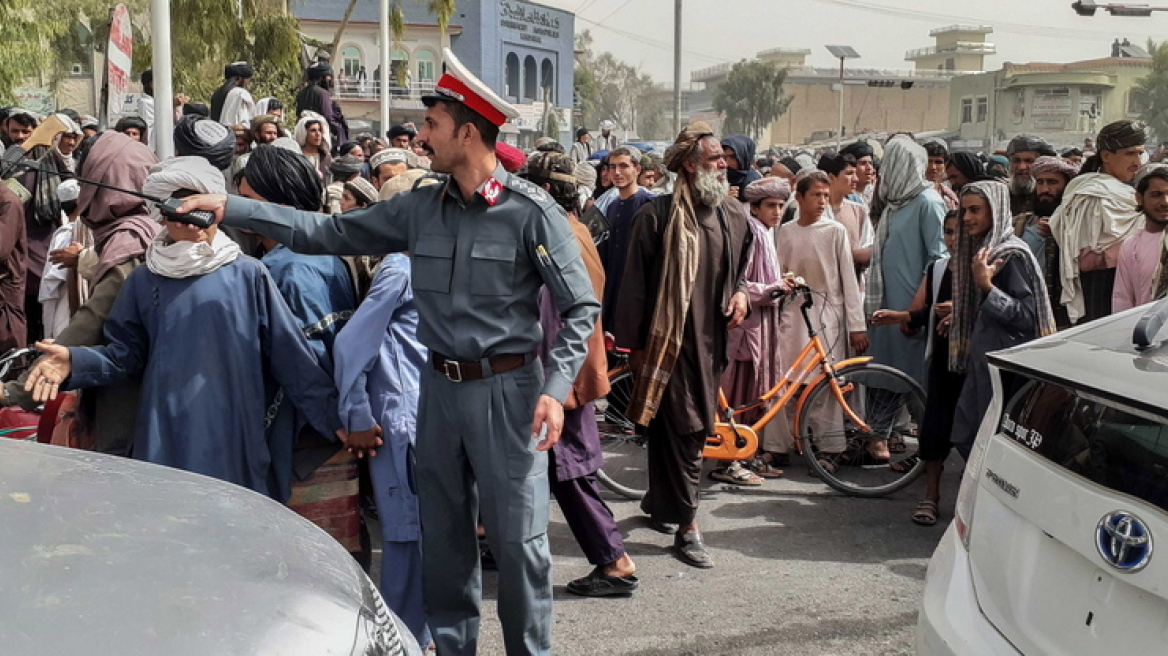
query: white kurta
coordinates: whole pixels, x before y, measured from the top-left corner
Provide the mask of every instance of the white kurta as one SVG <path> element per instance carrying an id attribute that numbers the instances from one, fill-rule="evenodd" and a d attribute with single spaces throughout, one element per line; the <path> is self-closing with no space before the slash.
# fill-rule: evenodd
<path id="1" fill-rule="evenodd" d="M 838 222 L 821 217 L 817 222 L 807 226 L 800 225 L 798 221 L 789 222 L 778 230 L 778 258 L 786 270 L 801 276 L 812 289 L 825 295 L 827 300 L 817 296 L 809 313 L 826 347 L 837 362 L 847 356 L 850 332 L 862 332 L 867 329 L 846 228 Z M 778 342 L 784 365 L 792 364 L 810 338 L 800 312 L 801 302 L 793 300 L 785 304 L 780 322 Z M 828 398 L 829 404 L 812 409 L 813 416 L 836 427 L 843 419 L 834 403 Z M 835 433 L 838 439 L 819 444 L 820 449 L 831 453 L 843 450 L 843 440 L 836 429 L 821 424 L 819 432 Z"/>
<path id="2" fill-rule="evenodd" d="M 231 89 L 224 101 L 219 122 L 227 126 L 240 125 L 249 126 L 255 112 L 255 102 L 252 96 L 245 88 L 237 86 Z"/>

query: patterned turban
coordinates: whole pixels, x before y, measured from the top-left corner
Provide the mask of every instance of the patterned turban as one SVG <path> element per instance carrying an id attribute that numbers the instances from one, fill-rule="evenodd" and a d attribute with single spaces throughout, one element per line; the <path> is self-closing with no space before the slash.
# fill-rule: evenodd
<path id="1" fill-rule="evenodd" d="M 1058 157 L 1050 156 L 1042 156 L 1035 160 L 1030 169 L 1030 174 L 1033 178 L 1045 173 L 1055 173 L 1062 174 L 1068 182 L 1078 174 L 1078 169 L 1069 162 Z"/>
<path id="2" fill-rule="evenodd" d="M 702 139 L 715 136 L 714 131 L 710 125 L 704 122 L 699 121 L 688 124 L 682 128 L 673 144 L 665 151 L 664 164 L 668 170 L 676 173 L 681 171 L 683 164 L 701 144 Z"/>
<path id="3" fill-rule="evenodd" d="M 791 194 L 791 187 L 789 182 L 783 178 L 768 177 L 752 182 L 745 187 L 744 197 L 746 201 L 752 204 L 756 204 L 768 198 L 776 198 L 785 201 L 789 199 Z"/>

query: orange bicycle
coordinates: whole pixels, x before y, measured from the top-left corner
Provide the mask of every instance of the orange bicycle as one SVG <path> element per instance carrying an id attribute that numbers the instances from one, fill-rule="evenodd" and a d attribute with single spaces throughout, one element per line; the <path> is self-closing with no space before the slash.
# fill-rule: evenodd
<path id="1" fill-rule="evenodd" d="M 796 448 L 803 454 L 813 474 L 833 488 L 855 496 L 880 497 L 902 489 L 923 473 L 924 464 L 919 457 L 917 430 L 923 419 L 926 393 L 914 379 L 894 368 L 874 363 L 870 357 L 850 358 L 836 364 L 809 314 L 817 294 L 798 279 L 790 298 L 802 298 L 800 309 L 810 339 L 800 354 L 788 367 L 783 377 L 761 397 L 739 407 L 730 406 L 724 394 L 719 392 L 720 421 L 714 435 L 707 438 L 704 457 L 723 460 L 745 460 L 755 455 L 759 445 L 758 433 L 794 400 L 791 428 Z M 645 480 L 644 476 L 635 477 L 637 464 L 645 468 L 643 443 L 623 432 L 625 444 L 606 444 L 606 462 L 601 481 L 618 493 L 631 498 L 641 498 L 644 489 L 634 483 Z M 632 424 L 617 412 L 621 407 L 619 400 L 603 409 L 602 441 L 613 425 Z M 627 448 L 617 449 L 619 471 L 609 468 L 608 449 L 629 444 L 640 446 L 639 458 Z M 890 459 L 876 458 L 870 453 L 873 442 L 886 441 L 892 454 Z M 753 423 L 738 423 L 735 418 L 748 412 L 759 416 Z M 628 377 L 628 388 L 631 393 L 631 373 L 626 370 L 617 374 Z"/>

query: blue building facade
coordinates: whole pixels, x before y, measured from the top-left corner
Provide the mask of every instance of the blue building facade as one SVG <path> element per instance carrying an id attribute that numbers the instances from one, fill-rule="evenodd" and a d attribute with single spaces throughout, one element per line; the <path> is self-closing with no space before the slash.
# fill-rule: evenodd
<path id="1" fill-rule="evenodd" d="M 441 48 L 448 44 L 452 52 L 490 87 L 518 107 L 521 117 L 513 121 L 514 129 L 503 130 L 508 140 L 527 145 L 542 133 L 545 103 L 556 111 L 561 142 L 569 143 L 573 83 L 575 14 L 524 0 L 458 0 L 446 35 L 438 34 L 436 19 L 419 2 L 405 0 L 401 3 L 406 25 L 405 43 L 391 46 L 392 67 L 407 71 L 408 82 L 402 85 L 391 75 L 391 92 L 396 94 L 394 120 L 416 120 L 422 111 L 415 98 L 429 89 L 441 74 Z M 340 97 L 346 105 L 346 115 L 373 117 L 372 105 L 377 102 L 381 87 L 372 81 L 380 78 L 380 46 L 377 35 L 380 0 L 358 0 L 333 65 L 342 80 Z M 305 33 L 324 42 L 331 42 L 349 0 L 313 0 L 292 5 Z M 363 82 L 361 86 L 354 84 L 360 69 Z"/>

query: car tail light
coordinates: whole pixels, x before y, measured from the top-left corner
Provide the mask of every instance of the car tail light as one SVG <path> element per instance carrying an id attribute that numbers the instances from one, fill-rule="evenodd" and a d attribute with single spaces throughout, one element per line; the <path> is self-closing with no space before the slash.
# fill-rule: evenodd
<path id="1" fill-rule="evenodd" d="M 971 536 L 971 526 L 980 477 L 989 443 L 998 429 L 1002 410 L 1001 396 L 1002 392 L 999 373 L 995 367 L 990 367 L 993 392 L 992 401 L 984 416 L 967 460 L 964 474 L 957 497 L 954 513 L 954 523 L 959 537 L 964 547 L 968 550 Z"/>

